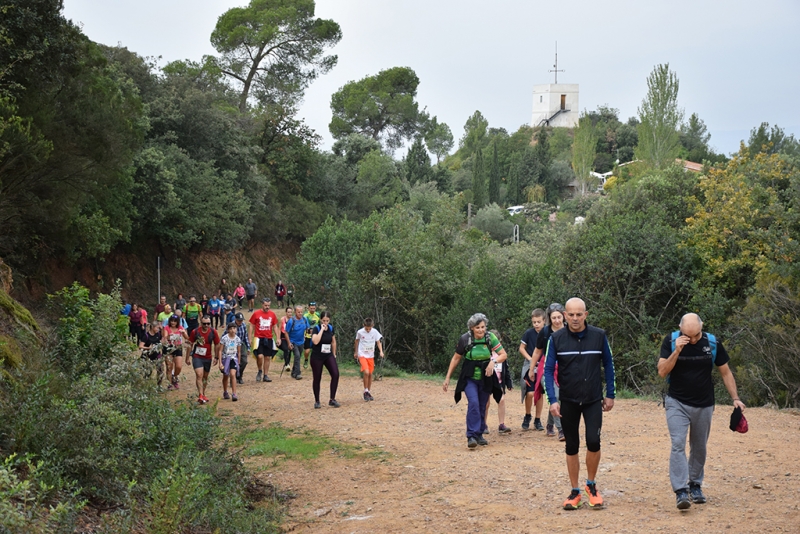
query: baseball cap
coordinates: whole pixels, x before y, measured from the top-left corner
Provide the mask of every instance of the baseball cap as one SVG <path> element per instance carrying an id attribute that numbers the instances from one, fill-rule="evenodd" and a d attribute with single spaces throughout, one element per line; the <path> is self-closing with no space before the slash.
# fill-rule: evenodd
<path id="1" fill-rule="evenodd" d="M 244 315 L 240 312 L 236 314 L 235 317 L 236 320 L 244 320 Z"/>

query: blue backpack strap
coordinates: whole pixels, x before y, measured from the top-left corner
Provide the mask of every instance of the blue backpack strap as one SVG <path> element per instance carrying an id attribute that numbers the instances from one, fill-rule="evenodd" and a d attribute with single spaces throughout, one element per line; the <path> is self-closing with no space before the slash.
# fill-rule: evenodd
<path id="1" fill-rule="evenodd" d="M 671 348 L 672 352 L 674 352 L 676 348 L 676 342 L 677 338 L 681 335 L 680 331 L 673 331 L 671 335 Z"/>
<path id="2" fill-rule="evenodd" d="M 710 333 L 706 333 L 707 338 L 712 352 L 712 365 L 714 365 L 716 361 L 717 353 L 717 340 L 714 335 Z"/>

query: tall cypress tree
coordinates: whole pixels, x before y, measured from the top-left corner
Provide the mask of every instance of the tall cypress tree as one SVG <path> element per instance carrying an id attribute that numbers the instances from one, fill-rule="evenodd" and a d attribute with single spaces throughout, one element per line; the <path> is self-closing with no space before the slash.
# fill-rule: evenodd
<path id="1" fill-rule="evenodd" d="M 472 191 L 473 193 L 474 204 L 476 208 L 480 208 L 487 204 L 487 195 L 486 180 L 482 150 L 478 148 L 475 153 L 475 157 L 473 169 Z"/>
<path id="2" fill-rule="evenodd" d="M 496 138 L 493 142 L 493 153 L 489 173 L 488 195 L 489 203 L 499 204 L 500 200 L 500 172 L 498 160 L 498 154 Z"/>

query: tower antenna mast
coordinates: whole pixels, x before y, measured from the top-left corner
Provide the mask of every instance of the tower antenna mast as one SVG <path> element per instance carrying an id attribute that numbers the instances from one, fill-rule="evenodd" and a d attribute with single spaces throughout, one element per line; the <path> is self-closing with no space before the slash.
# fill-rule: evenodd
<path id="1" fill-rule="evenodd" d="M 565 72 L 565 70 L 561 69 L 560 71 L 558 68 L 558 61 L 557 46 L 557 42 L 556 40 L 555 47 L 555 58 L 554 69 L 549 70 L 548 72 L 553 72 L 555 75 L 555 84 L 558 84 L 557 78 L 558 74 L 558 72 Z"/>

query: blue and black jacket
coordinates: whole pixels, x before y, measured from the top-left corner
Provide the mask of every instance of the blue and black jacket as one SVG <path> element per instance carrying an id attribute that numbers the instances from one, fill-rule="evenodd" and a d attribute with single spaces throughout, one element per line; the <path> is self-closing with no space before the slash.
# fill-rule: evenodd
<path id="1" fill-rule="evenodd" d="M 550 405 L 560 400 L 581 404 L 593 403 L 603 398 L 602 383 L 600 371 L 601 364 L 605 371 L 606 397 L 615 399 L 615 373 L 611 351 L 605 331 L 587 324 L 582 332 L 572 332 L 567 326 L 553 333 L 548 343 L 544 371 L 545 391 Z M 554 379 L 555 367 L 558 363 L 560 398 L 556 398 Z"/>

